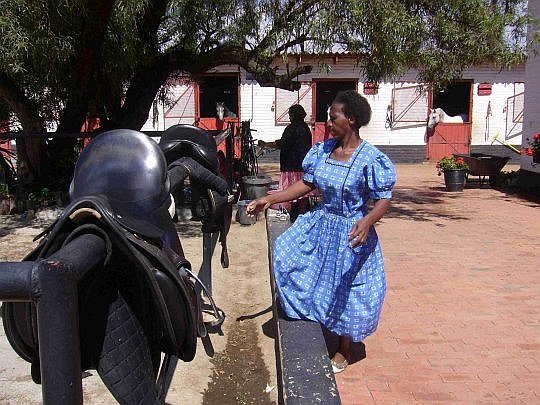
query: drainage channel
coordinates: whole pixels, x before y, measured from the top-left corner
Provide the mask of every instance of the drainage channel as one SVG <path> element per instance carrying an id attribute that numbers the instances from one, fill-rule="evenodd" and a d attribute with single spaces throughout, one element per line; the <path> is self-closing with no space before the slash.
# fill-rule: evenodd
<path id="1" fill-rule="evenodd" d="M 267 388 L 270 376 L 263 360 L 263 355 L 258 343 L 257 326 L 255 322 L 251 320 L 236 321 L 229 331 L 225 350 L 215 354 L 211 361 L 213 365 L 211 381 L 203 394 L 202 405 L 229 404 L 251 404 L 274 405 Z"/>

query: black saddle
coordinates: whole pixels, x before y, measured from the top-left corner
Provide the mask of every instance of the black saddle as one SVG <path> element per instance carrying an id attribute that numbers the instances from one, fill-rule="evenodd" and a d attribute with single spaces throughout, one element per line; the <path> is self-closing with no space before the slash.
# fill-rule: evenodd
<path id="1" fill-rule="evenodd" d="M 165 131 L 160 139 L 159 145 L 164 153 L 167 161 L 169 164 L 182 157 L 190 157 L 214 174 L 218 174 L 218 160 L 216 143 L 212 135 L 203 129 L 195 126 L 183 124 L 171 126 Z"/>
<path id="2" fill-rule="evenodd" d="M 161 352 L 176 356 L 185 361 L 191 361 L 195 354 L 197 336 L 206 336 L 199 303 L 189 263 L 185 258 L 169 210 L 171 202 L 166 160 L 159 146 L 144 134 L 129 130 L 114 130 L 98 135 L 79 156 L 70 190 L 71 202 L 56 222 L 47 231 L 37 248 L 24 259 L 35 260 L 51 256 L 69 241 L 84 233 L 97 233 L 107 240 L 108 252 L 105 262 L 85 275 L 78 286 L 80 339 L 82 370 L 96 369 L 111 392 L 120 403 L 160 403 L 155 383 L 161 362 Z M 40 382 L 38 346 L 35 307 L 33 303 L 3 303 L 3 320 L 7 337 L 15 351 L 24 359 L 32 363 L 32 375 L 35 382 Z M 214 323 L 221 323 L 224 317 L 209 298 L 219 319 Z"/>
<path id="3" fill-rule="evenodd" d="M 159 145 L 165 154 L 171 175 L 175 177 L 174 183 L 179 185 L 178 189 L 171 190 L 177 206 L 189 206 L 194 219 L 201 220 L 203 232 L 220 232 L 220 241 L 222 245 L 221 263 L 223 267 L 228 267 L 228 257 L 226 245 L 226 236 L 229 230 L 232 212 L 231 197 L 227 182 L 219 175 L 219 162 L 216 143 L 212 135 L 203 129 L 189 125 L 175 125 L 166 130 L 160 140 Z M 191 180 L 189 186 L 182 186 L 182 181 L 178 180 L 187 177 Z"/>

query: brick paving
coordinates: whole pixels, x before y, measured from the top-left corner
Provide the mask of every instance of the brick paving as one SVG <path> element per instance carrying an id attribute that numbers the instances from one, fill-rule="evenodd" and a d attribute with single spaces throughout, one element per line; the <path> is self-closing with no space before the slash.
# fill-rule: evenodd
<path id="1" fill-rule="evenodd" d="M 444 192 L 443 178 L 436 176 L 434 165 L 398 165 L 398 179 L 392 211 L 377 225 L 386 264 L 388 290 L 378 331 L 364 341 L 366 357 L 354 363 L 336 378 L 343 404 L 398 403 L 507 403 L 540 404 L 540 228 L 540 204 L 495 190 L 471 185 L 461 193 Z M 517 170 L 507 165 L 506 170 Z"/>

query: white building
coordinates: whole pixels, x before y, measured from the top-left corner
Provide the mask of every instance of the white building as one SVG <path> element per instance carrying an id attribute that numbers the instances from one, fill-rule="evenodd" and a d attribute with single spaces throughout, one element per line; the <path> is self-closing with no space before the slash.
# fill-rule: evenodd
<path id="1" fill-rule="evenodd" d="M 288 119 L 287 110 L 292 103 L 301 103 L 309 115 L 305 118 L 311 125 L 314 141 L 325 139 L 326 108 L 340 89 L 353 89 L 366 96 L 371 105 L 373 112 L 370 124 L 361 130 L 362 136 L 385 152 L 396 162 L 437 161 L 441 156 L 457 153 L 481 152 L 513 157 L 519 160 L 519 156 L 500 143 L 512 144 L 519 149 L 521 145 L 525 72 L 525 65 L 520 65 L 508 71 L 486 66 L 475 67 L 464 72 L 461 79 L 451 83 L 445 91 L 433 94 L 426 84 L 418 83 L 414 71 L 392 82 L 367 83 L 362 80 L 360 71 L 352 57 L 337 54 L 326 57 L 324 66 L 311 56 L 294 57 L 290 62 L 313 65 L 313 72 L 298 78 L 301 83 L 301 90 L 293 92 L 269 87 L 262 87 L 243 70 L 232 66 L 224 66 L 208 72 L 198 83 L 187 80 L 174 83 L 171 88 L 170 105 L 159 104 L 152 110 L 142 131 L 160 131 L 179 123 L 195 124 L 210 129 L 220 128 L 220 122 L 216 120 L 215 101 L 222 101 L 238 116 L 224 121 L 250 121 L 251 128 L 257 130 L 253 137 L 266 141 L 280 138 Z M 464 114 L 467 118 L 464 123 L 438 124 L 433 132 L 427 131 L 426 122 L 430 107 L 441 107 L 450 115 Z"/>

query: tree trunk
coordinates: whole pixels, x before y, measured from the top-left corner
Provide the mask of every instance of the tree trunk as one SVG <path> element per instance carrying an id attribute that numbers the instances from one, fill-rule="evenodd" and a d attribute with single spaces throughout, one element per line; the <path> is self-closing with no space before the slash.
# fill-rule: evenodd
<path id="1" fill-rule="evenodd" d="M 122 108 L 120 121 L 118 123 L 119 127 L 140 130 L 147 120 L 149 111 L 160 87 L 165 82 L 171 71 L 167 63 L 160 58 L 151 65 L 136 72 L 127 91 L 125 101 Z"/>

